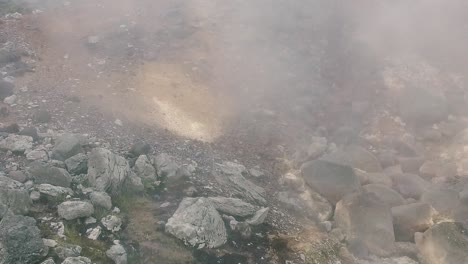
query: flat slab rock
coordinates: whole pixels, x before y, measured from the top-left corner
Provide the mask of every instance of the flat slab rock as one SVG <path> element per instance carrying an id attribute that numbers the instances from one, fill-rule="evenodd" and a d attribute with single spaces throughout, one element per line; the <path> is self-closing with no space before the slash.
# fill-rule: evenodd
<path id="1" fill-rule="evenodd" d="M 215 177 L 219 184 L 223 186 L 226 191 L 231 192 L 233 196 L 242 198 L 249 202 L 256 204 L 265 205 L 266 201 L 265 197 L 266 193 L 264 189 L 256 185 L 250 181 L 245 178 L 242 173 L 246 169 L 241 165 L 230 162 L 226 162 L 222 164 L 218 164 L 220 172 L 215 174 Z"/>

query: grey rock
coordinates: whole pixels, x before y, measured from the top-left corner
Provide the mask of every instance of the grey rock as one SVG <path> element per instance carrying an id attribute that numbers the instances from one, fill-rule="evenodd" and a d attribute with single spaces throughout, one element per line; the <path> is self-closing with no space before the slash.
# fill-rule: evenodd
<path id="1" fill-rule="evenodd" d="M 367 172 L 382 172 L 383 170 L 379 161 L 372 153 L 365 149 L 359 146 L 353 145 L 352 146 L 348 146 L 345 150 L 350 160 L 352 167 L 360 169 Z"/>
<path id="2" fill-rule="evenodd" d="M 430 184 L 419 176 L 414 174 L 403 173 L 405 174 L 395 174 L 391 176 L 393 183 L 394 189 L 398 191 L 403 197 L 408 198 L 413 198 L 418 200 L 425 191 L 429 188 Z"/>
<path id="3" fill-rule="evenodd" d="M 2 100 L 2 101 L 7 97 L 13 95 L 14 89 L 14 84 L 1 80 L 0 81 L 0 100 Z"/>
<path id="4" fill-rule="evenodd" d="M 317 193 L 310 190 L 306 190 L 300 193 L 296 192 L 281 192 L 277 193 L 276 197 L 279 202 L 289 210 L 290 210 L 297 214 L 302 215 L 316 221 L 321 222 L 329 220 L 333 213 L 333 209 L 331 204 L 324 198 Z"/>
<path id="5" fill-rule="evenodd" d="M 36 123 L 49 123 L 52 118 L 51 114 L 46 110 L 42 109 L 38 109 L 33 115 L 33 121 Z"/>
<path id="6" fill-rule="evenodd" d="M 118 217 L 113 215 L 109 215 L 107 216 L 102 218 L 101 221 L 102 225 L 108 230 L 112 232 L 117 232 L 121 230 L 122 220 Z"/>
<path id="7" fill-rule="evenodd" d="M 64 187 L 51 185 L 52 184 L 41 184 L 37 186 L 37 191 L 41 194 L 52 197 L 58 197 L 62 196 L 73 195 L 73 193 L 72 189 Z"/>
<path id="8" fill-rule="evenodd" d="M 141 155 L 148 155 L 151 150 L 151 146 L 144 142 L 140 141 L 133 144 L 130 150 L 130 152 L 134 157 L 138 157 Z"/>
<path id="9" fill-rule="evenodd" d="M 124 186 L 125 190 L 132 192 L 138 193 L 144 191 L 144 185 L 142 182 L 141 178 L 137 177 L 135 173 L 130 173 L 130 174 L 127 178 L 124 183 Z"/>
<path id="10" fill-rule="evenodd" d="M 91 260 L 90 259 L 85 257 L 80 256 L 78 257 L 69 257 L 65 259 L 62 263 L 63 264 L 91 264 Z"/>
<path id="11" fill-rule="evenodd" d="M 264 223 L 269 211 L 269 209 L 267 206 L 266 208 L 262 208 L 257 211 L 254 216 L 253 216 L 249 219 L 246 220 L 246 224 L 247 223 L 250 225 L 259 225 L 263 223 Z"/>
<path id="12" fill-rule="evenodd" d="M 464 228 L 462 224 L 454 222 L 442 222 L 433 226 L 425 232 L 416 242 L 424 263 L 431 264 L 453 264 L 468 263 L 468 237 L 466 229 Z"/>
<path id="13" fill-rule="evenodd" d="M 160 177 L 167 178 L 176 177 L 179 166 L 174 160 L 171 156 L 165 153 L 160 154 L 154 158 L 154 164 L 156 168 L 158 176 Z"/>
<path id="14" fill-rule="evenodd" d="M 30 199 L 28 191 L 24 189 L 24 185 L 21 183 L 4 176 L 0 176 L 0 203 L 7 207 L 11 211 L 16 214 L 20 214 L 23 215 L 28 213 L 32 203 L 31 199 Z"/>
<path id="15" fill-rule="evenodd" d="M 456 164 L 454 163 L 449 162 L 445 161 L 425 161 L 419 169 L 419 175 L 426 178 L 443 177 L 452 177 L 456 175 L 457 175 L 457 171 Z"/>
<path id="16" fill-rule="evenodd" d="M 398 157 L 397 159 L 401 166 L 402 171 L 406 173 L 411 173 L 415 174 L 419 173 L 420 168 L 423 164 L 425 162 L 425 158 L 423 157 Z"/>
<path id="17" fill-rule="evenodd" d="M 0 249 L 0 263 L 16 264 L 31 263 L 38 263 L 45 256 L 47 249 L 44 245 L 40 232 L 36 225 L 36 222 L 33 218 L 19 215 L 6 215 L 0 222 Z"/>
<path id="18" fill-rule="evenodd" d="M 41 196 L 41 194 L 37 191 L 32 191 L 29 195 L 31 200 L 34 202 L 39 201 Z"/>
<path id="19" fill-rule="evenodd" d="M 227 235 L 224 223 L 221 217 L 209 200 L 205 198 L 184 198 L 175 213 L 168 221 L 166 225 L 166 232 L 167 232 L 182 240 L 186 243 L 193 246 L 213 248 L 219 247 L 226 243 L 227 239 Z"/>
<path id="20" fill-rule="evenodd" d="M 44 261 L 40 263 L 42 264 L 55 264 L 54 260 L 51 258 L 49 258 Z"/>
<path id="21" fill-rule="evenodd" d="M 99 226 L 96 226 L 98 227 L 88 229 L 86 232 L 87 238 L 93 240 L 97 240 L 101 234 L 102 230 L 103 229 Z"/>
<path id="22" fill-rule="evenodd" d="M 266 204 L 265 195 L 265 190 L 245 178 L 240 172 L 241 170 L 246 171 L 244 166 L 243 170 L 240 167 L 232 166 L 228 163 L 218 165 L 221 171 L 220 173 L 215 173 L 215 177 L 218 183 L 222 185 L 224 189 L 230 192 L 233 196 L 242 198 L 249 202 L 256 204 Z"/>
<path id="23" fill-rule="evenodd" d="M 372 257 L 368 260 L 360 260 L 355 264 L 419 264 L 418 262 L 408 257 L 404 256 L 403 257 L 399 257 L 385 258 Z"/>
<path id="24" fill-rule="evenodd" d="M 65 160 L 65 164 L 67 169 L 71 174 L 76 175 L 82 174 L 87 172 L 88 168 L 88 159 L 87 155 L 83 153 L 79 153 Z"/>
<path id="25" fill-rule="evenodd" d="M 112 246 L 111 247 L 107 252 L 106 250 L 106 255 L 111 259 L 113 260 L 115 264 L 126 264 L 127 262 L 127 254 L 123 246 L 119 244 L 116 244 Z"/>
<path id="26" fill-rule="evenodd" d="M 79 153 L 83 152 L 80 142 L 80 138 L 78 136 L 70 134 L 65 134 L 60 137 L 57 141 L 53 149 L 52 150 L 51 158 L 62 161 L 64 161 L 69 158 Z"/>
<path id="27" fill-rule="evenodd" d="M 58 242 L 52 239 L 43 239 L 44 245 L 50 248 L 52 248 L 56 247 L 58 243 L 56 243 Z"/>
<path id="28" fill-rule="evenodd" d="M 460 205 L 458 191 L 449 188 L 437 186 L 434 186 L 427 189 L 421 196 L 421 201 L 429 204 L 441 215 L 451 218 L 455 216 L 457 209 Z"/>
<path id="29" fill-rule="evenodd" d="M 34 180 L 35 184 L 49 184 L 64 187 L 69 187 L 71 183 L 72 178 L 66 170 L 59 168 L 54 167 L 50 165 L 39 162 L 32 162 L 29 167 L 29 173 Z"/>
<path id="30" fill-rule="evenodd" d="M 28 152 L 27 151 L 26 158 L 27 160 L 32 161 L 38 161 L 36 160 L 42 161 L 46 161 L 49 159 L 48 156 L 47 152 L 44 150 L 33 150 Z"/>
<path id="31" fill-rule="evenodd" d="M 399 98 L 399 112 L 404 121 L 419 125 L 431 125 L 447 118 L 448 114 L 448 106 L 446 98 L 442 93 L 422 88 L 412 88 L 408 89 L 403 89 L 402 94 Z M 417 100 L 413 99 L 417 98 Z"/>
<path id="32" fill-rule="evenodd" d="M 28 136 L 24 136 L 12 134 L 9 134 L 8 137 L 0 141 L 0 149 L 3 150 L 8 150 L 14 153 L 21 154 L 22 154 L 27 150 L 32 148 L 33 138 Z"/>
<path id="33" fill-rule="evenodd" d="M 112 203 L 110 195 L 104 192 L 93 191 L 90 195 L 90 199 L 92 204 L 96 207 L 100 207 L 106 209 L 106 210 L 110 210 L 112 207 Z"/>
<path id="34" fill-rule="evenodd" d="M 123 184 L 130 173 L 130 168 L 128 163 L 123 157 L 119 156 L 104 148 L 96 148 L 91 151 L 88 156 L 88 180 L 92 187 L 94 187 L 100 191 L 109 191 L 113 193 L 119 193 Z"/>
<path id="35" fill-rule="evenodd" d="M 137 176 L 143 179 L 149 179 L 156 180 L 156 171 L 153 166 L 150 162 L 146 155 L 140 155 L 136 161 L 133 169 Z"/>
<path id="36" fill-rule="evenodd" d="M 391 207 L 402 205 L 406 202 L 405 201 L 403 197 L 397 192 L 386 186 L 381 184 L 369 184 L 362 187 L 368 192 L 373 193 L 374 193 L 377 198 L 385 204 Z"/>
<path id="37" fill-rule="evenodd" d="M 415 232 L 423 232 L 430 228 L 434 224 L 432 218 L 433 212 L 432 208 L 429 204 L 425 203 L 415 203 L 393 207 L 391 210 L 393 218 L 393 223 L 394 227 L 395 237 L 397 241 L 414 241 L 414 236 Z"/>
<path id="38" fill-rule="evenodd" d="M 266 174 L 261 170 L 256 168 L 253 168 L 249 170 L 249 174 L 253 177 L 258 178 L 262 177 Z"/>
<path id="39" fill-rule="evenodd" d="M 12 179 L 22 183 L 26 182 L 28 179 L 25 173 L 21 171 L 10 171 L 8 176 Z"/>
<path id="40" fill-rule="evenodd" d="M 0 202 L 0 220 L 5 216 L 6 216 L 9 211 L 8 210 L 8 206 L 6 205 L 2 202 L 1 204 Z"/>
<path id="41" fill-rule="evenodd" d="M 334 217 L 336 226 L 342 229 L 346 235 L 347 239 L 351 243 L 359 244 L 364 249 L 370 253 L 380 256 L 389 256 L 394 250 L 394 244 L 395 240 L 391 213 L 389 208 L 377 199 L 373 193 L 362 191 L 345 196 L 341 201 L 337 203 Z"/>
<path id="42" fill-rule="evenodd" d="M 37 141 L 39 138 L 39 136 L 36 128 L 34 127 L 25 127 L 18 133 L 19 135 L 28 136 L 32 137 L 34 141 Z"/>
<path id="43" fill-rule="evenodd" d="M 71 220 L 79 218 L 91 216 L 94 212 L 94 208 L 92 204 L 88 202 L 82 201 L 67 201 L 58 205 L 58 213 L 60 217 L 65 219 L 67 220 Z"/>
<path id="44" fill-rule="evenodd" d="M 237 198 L 215 197 L 210 197 L 208 198 L 217 211 L 229 215 L 234 216 L 245 217 L 254 215 L 258 209 L 258 207 L 249 203 L 247 203 Z"/>
<path id="45" fill-rule="evenodd" d="M 303 165 L 301 169 L 305 182 L 313 189 L 324 197 L 329 201 L 334 204 L 340 200 L 345 195 L 356 191 L 360 189 L 360 183 L 359 179 L 355 174 L 352 168 L 348 166 L 341 165 L 327 161 L 321 160 L 314 160 Z"/>
<path id="46" fill-rule="evenodd" d="M 81 253 L 82 249 L 80 246 L 76 245 L 61 243 L 60 245 L 54 248 L 54 250 L 58 257 L 62 260 L 66 259 L 70 257 L 79 257 Z"/>
<path id="47" fill-rule="evenodd" d="M 10 105 L 15 104 L 16 100 L 17 100 L 17 96 L 16 95 L 12 95 L 7 97 L 2 101 L 6 104 Z"/>
<path id="48" fill-rule="evenodd" d="M 372 184 L 382 184 L 387 186 L 392 187 L 392 181 L 390 177 L 385 173 L 381 172 L 382 173 L 368 173 L 358 169 L 354 169 L 355 174 L 359 177 L 361 184 L 361 185 Z"/>
<path id="49" fill-rule="evenodd" d="M 295 174 L 288 172 L 280 177 L 278 181 L 280 185 L 290 190 L 304 190 L 305 183 L 303 179 Z"/>

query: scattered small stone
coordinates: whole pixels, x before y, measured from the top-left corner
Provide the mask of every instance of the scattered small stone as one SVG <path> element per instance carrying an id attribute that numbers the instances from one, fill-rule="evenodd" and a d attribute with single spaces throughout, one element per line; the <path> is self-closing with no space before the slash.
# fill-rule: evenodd
<path id="1" fill-rule="evenodd" d="M 119 126 L 123 126 L 123 122 L 119 119 L 117 119 L 114 121 L 114 125 L 115 124 Z"/>
<path id="2" fill-rule="evenodd" d="M 170 206 L 171 203 L 170 202 L 166 202 L 162 204 L 161 203 L 160 208 L 165 208 L 169 206 Z"/>
<path id="3" fill-rule="evenodd" d="M 40 198 L 40 193 L 36 191 L 32 191 L 30 194 L 30 197 L 32 201 L 38 201 Z"/>
<path id="4" fill-rule="evenodd" d="M 52 239 L 47 239 L 43 238 L 42 240 L 43 240 L 45 246 L 52 248 L 56 247 L 57 245 L 57 241 L 56 241 Z"/>
<path id="5" fill-rule="evenodd" d="M 115 264 L 126 264 L 127 262 L 127 254 L 123 246 L 118 242 L 114 241 L 114 245 L 107 251 L 106 250 L 106 255 L 111 259 L 113 260 Z"/>
<path id="6" fill-rule="evenodd" d="M 87 238 L 93 240 L 97 240 L 100 235 L 102 230 L 100 226 L 96 226 L 98 227 L 88 229 L 86 232 Z"/>
<path id="7" fill-rule="evenodd" d="M 50 121 L 52 117 L 50 113 L 46 110 L 41 109 L 39 110 L 38 110 L 34 113 L 33 118 L 34 122 L 39 123 L 46 123 L 50 122 Z"/>
<path id="8" fill-rule="evenodd" d="M 98 43 L 99 43 L 99 36 L 93 35 L 91 36 L 89 36 L 88 39 L 88 44 L 94 45 Z"/>
<path id="9" fill-rule="evenodd" d="M 16 103 L 17 97 L 16 95 L 12 95 L 8 97 L 7 97 L 3 100 L 5 104 L 12 105 Z"/>
<path id="10" fill-rule="evenodd" d="M 93 217 L 87 217 L 85 220 L 85 224 L 88 225 L 92 224 L 97 223 L 97 219 Z"/>
<path id="11" fill-rule="evenodd" d="M 252 177 L 259 178 L 264 176 L 265 174 L 264 172 L 259 169 L 253 168 L 249 170 L 249 172 Z"/>
<path id="12" fill-rule="evenodd" d="M 113 214 L 119 214 L 120 213 L 120 209 L 118 207 L 114 207 L 114 209 L 112 211 Z"/>
<path id="13" fill-rule="evenodd" d="M 118 217 L 114 215 L 109 215 L 101 219 L 101 222 L 106 229 L 112 232 L 116 232 L 120 231 L 122 223 L 122 220 Z"/>

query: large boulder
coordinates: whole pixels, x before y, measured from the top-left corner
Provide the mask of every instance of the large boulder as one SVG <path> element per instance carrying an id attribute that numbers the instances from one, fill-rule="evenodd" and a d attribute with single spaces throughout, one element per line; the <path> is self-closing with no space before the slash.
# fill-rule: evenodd
<path id="1" fill-rule="evenodd" d="M 36 227 L 36 222 L 33 218 L 19 215 L 6 215 L 0 222 L 0 263 L 16 264 L 31 263 L 39 263 L 45 255 L 47 250 L 42 240 L 40 230 Z"/>
<path id="2" fill-rule="evenodd" d="M 223 220 L 208 198 L 184 198 L 176 211 L 166 224 L 166 232 L 167 232 L 182 240 L 187 244 L 200 247 L 216 248 L 221 246 L 226 243 L 227 239 L 226 229 Z"/>
<path id="3" fill-rule="evenodd" d="M 405 173 L 401 174 L 395 174 L 391 175 L 392 180 L 394 189 L 398 191 L 403 197 L 408 198 L 412 198 L 418 200 L 421 196 L 429 187 L 430 183 L 426 181 L 419 176 L 414 174 Z"/>
<path id="4" fill-rule="evenodd" d="M 165 153 L 161 153 L 154 158 L 154 164 L 157 170 L 157 173 L 159 177 L 167 178 L 176 177 L 179 166 L 171 156 Z"/>
<path id="5" fill-rule="evenodd" d="M 428 264 L 455 264 L 468 263 L 468 231 L 461 223 L 451 222 L 442 222 L 433 226 L 416 239 L 416 243 L 418 247 L 423 260 Z"/>
<path id="6" fill-rule="evenodd" d="M 67 169 L 71 174 L 76 175 L 82 174 L 87 172 L 88 166 L 88 159 L 87 155 L 83 153 L 79 153 L 65 160 L 65 164 Z"/>
<path id="7" fill-rule="evenodd" d="M 412 204 L 402 205 L 394 207 L 391 210 L 393 218 L 393 222 L 396 240 L 401 241 L 414 241 L 414 234 L 417 232 L 424 232 L 434 224 L 432 219 L 433 211 L 432 207 L 426 203 L 414 203 Z"/>
<path id="8" fill-rule="evenodd" d="M 51 165 L 38 162 L 32 162 L 29 167 L 29 173 L 34 180 L 36 184 L 49 184 L 64 187 L 70 187 L 72 179 L 68 172 L 64 169 L 51 166 Z"/>
<path id="9" fill-rule="evenodd" d="M 381 202 L 375 195 L 364 190 L 364 191 L 347 195 L 342 200 L 337 203 L 334 217 L 336 226 L 342 229 L 346 235 L 347 239 L 350 244 L 358 245 L 370 253 L 379 256 L 389 256 L 394 250 L 394 244 L 395 240 L 391 213 L 390 208 Z"/>
<path id="10" fill-rule="evenodd" d="M 66 219 L 67 220 L 73 220 L 79 218 L 91 216 L 94 212 L 94 208 L 92 204 L 88 202 L 84 201 L 67 201 L 60 204 L 57 209 L 58 211 L 58 215 L 62 218 Z"/>
<path id="11" fill-rule="evenodd" d="M 57 141 L 53 149 L 52 150 L 51 158 L 63 161 L 79 153 L 83 152 L 80 142 L 80 139 L 75 135 L 69 134 L 65 134 L 60 137 Z"/>
<path id="12" fill-rule="evenodd" d="M 397 192 L 390 188 L 385 185 L 379 184 L 369 184 L 362 187 L 367 191 L 367 192 L 374 193 L 377 198 L 390 207 L 399 206 L 399 205 L 403 205 L 405 202 L 404 198 Z"/>
<path id="13" fill-rule="evenodd" d="M 118 193 L 126 179 L 130 173 L 130 168 L 126 159 L 113 153 L 109 150 L 102 148 L 95 148 L 88 154 L 88 174 L 87 178 L 91 186 L 100 191 L 110 191 L 113 193 Z"/>
<path id="14" fill-rule="evenodd" d="M 14 152 L 12 153 L 22 154 L 27 150 L 32 149 L 33 143 L 33 138 L 29 136 L 25 136 L 12 134 L 9 134 L 6 138 L 0 141 L 0 150 L 8 150 Z"/>
<path id="15" fill-rule="evenodd" d="M 357 191 L 361 188 L 359 179 L 355 174 L 352 168 L 348 166 L 341 165 L 327 161 L 321 160 L 314 160 L 303 165 L 301 169 L 305 182 L 313 189 L 335 205 L 344 195 Z"/>
<path id="16" fill-rule="evenodd" d="M 295 213 L 306 217 L 315 221 L 320 222 L 326 221 L 330 219 L 333 213 L 333 208 L 331 204 L 323 197 L 319 194 L 311 190 L 306 189 L 304 192 L 285 191 L 277 193 L 276 197 L 279 202 L 287 209 Z"/>
<path id="17" fill-rule="evenodd" d="M 357 168 L 364 171 L 373 173 L 378 172 L 382 172 L 383 170 L 379 160 L 372 153 L 365 149 L 359 146 L 353 145 L 347 147 L 345 151 L 346 151 L 351 162 L 352 167 Z"/>
<path id="18" fill-rule="evenodd" d="M 37 187 L 37 191 L 42 195 L 49 197 L 56 198 L 65 197 L 68 195 L 73 195 L 73 193 L 72 189 L 64 187 L 51 185 L 52 184 L 39 184 Z"/>
<path id="19" fill-rule="evenodd" d="M 259 207 L 243 201 L 237 198 L 215 197 L 210 197 L 208 198 L 217 211 L 229 215 L 234 216 L 245 217 L 254 215 L 259 208 Z"/>
<path id="20" fill-rule="evenodd" d="M 265 195 L 265 190 L 245 178 L 241 173 L 242 170 L 237 170 L 232 166 L 227 163 L 223 163 L 218 165 L 220 169 L 220 173 L 215 173 L 216 180 L 224 187 L 225 191 L 230 192 L 233 196 L 241 198 L 249 202 L 262 205 L 266 204 Z"/>
<path id="21" fill-rule="evenodd" d="M 26 214 L 28 213 L 32 203 L 28 192 L 25 188 L 23 184 L 14 180 L 4 176 L 0 176 L 0 204 L 2 204 L 4 208 L 6 208 L 16 214 Z"/>

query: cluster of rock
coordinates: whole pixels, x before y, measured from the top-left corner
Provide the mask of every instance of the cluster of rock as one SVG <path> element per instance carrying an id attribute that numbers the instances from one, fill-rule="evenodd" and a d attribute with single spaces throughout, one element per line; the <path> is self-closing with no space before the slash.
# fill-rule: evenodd
<path id="1" fill-rule="evenodd" d="M 139 143 L 134 145 L 128 154 L 136 160 L 132 168 L 127 159 L 105 148 L 95 146 L 83 135 L 64 134 L 54 138 L 33 137 L 29 135 L 1 133 L 0 138 L 0 148 L 10 160 L 19 160 L 16 166 L 8 166 L 8 171 L 0 171 L 0 263 L 91 263 L 92 259 L 81 255 L 81 246 L 69 244 L 67 235 L 70 231 L 66 229 L 79 225 L 76 229 L 85 231 L 79 235 L 91 240 L 103 240 L 109 247 L 105 254 L 117 264 L 127 263 L 127 255 L 124 244 L 114 238 L 122 230 L 123 218 L 119 209 L 113 205 L 111 196 L 118 195 L 124 192 L 140 192 L 144 190 L 144 183 L 158 185 L 162 183 L 173 183 L 182 177 L 187 177 L 191 173 L 177 164 L 171 156 L 164 154 L 153 157 L 148 155 L 150 149 L 149 145 Z M 54 234 L 47 237 L 42 237 L 38 226 L 45 227 Z M 43 206 L 49 208 L 46 213 L 41 209 L 31 210 Z M 34 211 L 34 218 L 25 216 Z"/>
<path id="2" fill-rule="evenodd" d="M 409 263 L 450 264 L 468 262 L 468 230 L 464 224 L 468 218 L 467 185 L 457 174 L 454 163 L 429 161 L 422 157 L 413 145 L 402 142 L 395 143 L 399 151 L 389 153 L 386 149 L 375 154 L 365 148 L 355 144 L 345 144 L 339 147 L 332 143 L 328 145 L 326 137 L 313 137 L 312 142 L 308 149 L 295 155 L 295 163 L 300 165 L 300 170 L 285 174 L 279 181 L 284 190 L 278 192 L 276 198 L 288 209 L 317 221 L 333 237 L 346 244 L 348 249 L 355 257 L 368 260 L 377 257 L 385 258 L 408 257 L 412 259 Z"/>

